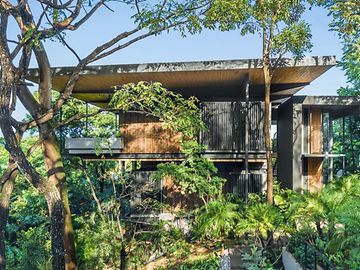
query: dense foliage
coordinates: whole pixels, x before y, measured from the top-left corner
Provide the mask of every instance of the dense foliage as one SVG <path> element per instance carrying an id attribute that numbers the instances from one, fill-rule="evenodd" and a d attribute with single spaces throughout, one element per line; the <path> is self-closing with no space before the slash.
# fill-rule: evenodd
<path id="1" fill-rule="evenodd" d="M 329 28 L 337 33 L 343 45 L 343 54 L 341 60 L 338 65 L 343 69 L 347 77 L 347 85 L 338 89 L 338 94 L 341 96 L 360 96 L 360 8 L 360 2 L 357 0 L 341 1 L 338 0 L 324 1 L 319 0 L 320 4 L 324 6 L 329 10 L 329 15 L 333 18 Z M 334 128 L 337 141 L 343 141 L 343 144 L 338 144 L 336 150 L 337 152 L 346 154 L 346 171 L 350 173 L 359 173 L 360 163 L 360 133 L 359 129 L 360 125 L 360 118 L 358 114 L 354 116 L 346 117 L 344 123 L 336 120 Z"/>
<path id="2" fill-rule="evenodd" d="M 189 227 L 187 232 L 171 223 L 154 219 L 142 220 L 129 218 L 130 200 L 135 193 L 148 195 L 138 208 L 140 215 L 160 211 L 159 194 L 156 184 L 135 184 L 131 171 L 139 164 L 97 161 L 88 162 L 75 158 L 63 157 L 76 234 L 77 260 L 80 269 L 97 269 L 126 267 L 133 268 L 142 265 L 163 254 L 180 259 L 188 257 L 194 241 L 204 244 L 232 241 L 236 243 L 255 244 L 244 258 L 249 262 L 249 269 L 275 268 L 280 248 L 291 237 L 289 247 L 302 260 L 304 241 L 326 256 L 339 269 L 360 269 L 360 243 L 360 182 L 359 175 L 345 177 L 326 186 L 322 192 L 298 194 L 275 187 L 274 205 L 268 205 L 263 194 L 251 196 L 246 204 L 239 197 L 225 197 L 221 195 L 224 179 L 218 177 L 216 168 L 209 160 L 199 157 L 203 147 L 194 140 L 200 130 L 204 129 L 195 98 L 186 99 L 165 89 L 158 83 L 141 82 L 118 87 L 111 105 L 125 112 L 133 110 L 160 118 L 166 128 L 182 133 L 182 146 L 186 159 L 182 162 L 159 165 L 157 178 L 172 177 L 184 195 L 194 195 L 202 199 L 203 204 L 186 215 Z M 271 46 L 267 45 L 268 56 L 280 56 L 289 53 L 301 58 L 305 50 L 311 49 L 309 25 L 300 20 L 304 8 L 303 1 L 284 1 L 282 7 L 277 6 L 282 1 L 213 1 L 213 6 L 206 13 L 205 26 L 213 29 L 228 30 L 239 28 L 242 34 L 258 33 L 266 40 L 273 38 Z M 28 181 L 20 170 L 11 199 L 10 213 L 5 236 L 8 269 L 51 269 L 50 221 L 45 199 Z M 347 1 L 310 1 L 326 5 L 334 19 L 331 28 L 339 33 L 344 45 L 344 56 L 341 64 L 349 78 L 350 86 L 338 90 L 341 95 L 359 95 L 359 6 L 357 0 Z M 86 108 L 82 102 L 67 98 L 66 105 L 54 114 L 53 123 L 60 141 L 64 136 L 78 136 L 106 137 L 118 135 L 117 118 L 110 112 L 101 112 L 93 107 Z M 150 31 L 148 36 L 173 27 L 184 33 L 185 27 L 191 33 L 199 32 L 201 25 L 195 13 L 197 2 L 205 6 L 206 1 L 163 1 L 170 4 L 164 10 L 164 5 L 147 5 L 145 9 L 133 16 L 141 29 Z M 348 170 L 354 172 L 359 171 L 359 118 L 353 118 L 344 123 L 348 138 L 344 149 L 339 146 L 339 151 L 346 152 L 351 162 Z M 24 137 L 21 147 L 30 162 L 40 176 L 47 177 L 37 129 Z M 34 27 L 22 32 L 22 42 L 40 53 L 41 41 L 56 36 L 64 42 L 60 33 L 51 31 L 38 32 Z M 217 269 L 218 263 L 215 257 L 180 265 L 169 265 L 168 269 Z M 8 155 L 2 138 L 0 144 L 0 172 L 6 171 Z M 73 118 L 78 120 L 57 129 L 58 122 Z M 50 14 L 56 23 L 67 14 Z M 90 59 L 87 63 L 106 56 L 111 50 Z M 338 137 L 342 127 L 335 127 Z M 64 97 L 56 97 L 55 105 Z M 271 30 L 278 31 L 275 36 L 271 36 Z M 80 118 L 88 114 L 86 121 Z"/>
<path id="3" fill-rule="evenodd" d="M 64 161 L 73 163 L 67 172 L 71 191 L 69 195 L 74 215 L 74 225 L 76 232 L 77 255 L 80 269 L 102 269 L 106 267 L 119 267 L 121 250 L 126 247 L 129 267 L 146 263 L 153 254 L 167 254 L 179 259 L 189 256 L 190 248 L 194 240 L 206 243 L 226 242 L 230 240 L 236 243 L 253 243 L 257 245 L 244 255 L 244 261 L 248 261 L 251 267 L 266 265 L 277 260 L 282 245 L 286 245 L 288 235 L 292 235 L 289 247 L 300 260 L 304 250 L 303 242 L 307 242 L 328 258 L 339 269 L 357 269 L 359 265 L 359 240 L 360 180 L 359 175 L 345 177 L 329 184 L 319 193 L 298 194 L 288 190 L 282 190 L 275 184 L 275 194 L 274 205 L 267 204 L 264 195 L 251 195 L 247 204 L 235 197 L 215 196 L 207 203 L 187 215 L 191 222 L 189 235 L 184 234 L 182 230 L 167 222 L 154 222 L 146 226 L 136 228 L 130 223 L 122 221 L 122 214 L 126 213 L 127 202 L 123 198 L 131 191 L 126 188 L 131 182 L 130 163 L 123 173 L 116 162 L 92 162 L 83 164 L 76 160 Z M 36 189 L 28 185 L 23 177 L 19 177 L 12 201 L 9 223 L 7 227 L 7 252 L 9 269 L 50 269 L 50 258 L 49 227 L 45 202 Z M 189 269 L 203 269 L 194 267 L 214 267 L 218 261 L 211 259 L 183 265 Z M 6 155 L 2 155 L 0 165 L 6 163 Z M 88 177 L 84 172 L 93 172 Z M 157 207 L 155 203 L 148 203 L 153 207 Z M 100 210 L 95 199 L 99 200 Z"/>
<path id="4" fill-rule="evenodd" d="M 360 203 L 360 175 L 352 175 L 331 183 L 327 186 L 319 193 L 307 193 L 301 196 L 297 196 L 292 205 L 294 216 L 292 217 L 296 220 L 297 230 L 295 240 L 299 238 L 310 243 L 327 255 L 332 262 L 336 265 L 336 269 L 358 269 L 360 266 L 360 237 L 360 217 L 359 213 Z M 294 244 L 301 246 L 300 241 Z"/>

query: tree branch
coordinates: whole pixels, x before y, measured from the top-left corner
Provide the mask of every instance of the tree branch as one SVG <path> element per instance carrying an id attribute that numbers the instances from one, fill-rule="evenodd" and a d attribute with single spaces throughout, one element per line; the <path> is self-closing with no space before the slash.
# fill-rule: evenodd
<path id="1" fill-rule="evenodd" d="M 61 35 L 61 33 L 57 30 L 55 30 L 56 33 L 56 34 L 62 43 L 72 52 L 79 62 L 81 61 L 81 59 L 74 49 L 69 45 Z M 48 22 L 54 29 L 56 29 L 56 28 L 50 19 L 47 14 L 45 15 Z M 43 10 L 45 11 L 45 7 L 42 5 Z"/>

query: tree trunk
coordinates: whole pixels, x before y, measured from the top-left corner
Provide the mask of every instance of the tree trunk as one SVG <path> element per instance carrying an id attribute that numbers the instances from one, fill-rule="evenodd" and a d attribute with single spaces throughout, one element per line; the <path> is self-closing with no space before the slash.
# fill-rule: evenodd
<path id="1" fill-rule="evenodd" d="M 18 171 L 15 165 L 14 161 L 10 160 L 9 162 L 9 166 L 7 170 L 1 178 L 0 177 L 1 182 L 5 181 L 2 186 L 0 197 L 0 270 L 5 270 L 6 268 L 5 240 L 5 231 L 8 220 L 9 209 L 10 199 L 16 177 L 17 177 Z"/>
<path id="2" fill-rule="evenodd" d="M 52 129 L 51 121 L 44 124 L 38 124 L 39 132 L 39 137 L 43 140 L 42 145 L 44 160 L 48 178 L 47 181 L 50 186 L 58 189 L 63 202 L 62 206 L 65 212 L 64 219 L 64 237 L 63 241 L 65 246 L 65 266 L 66 270 L 72 270 L 76 269 L 76 260 L 74 239 L 70 208 L 67 194 L 68 192 L 65 174 L 60 152 L 54 131 Z M 40 95 L 39 99 L 40 103 L 39 104 L 27 87 L 20 87 L 20 91 L 18 91 L 18 96 L 23 105 L 27 109 L 34 119 L 38 118 L 41 112 L 44 113 L 51 108 L 51 95 L 52 91 L 51 86 L 51 70 L 47 55 L 44 48 L 40 49 L 34 49 L 39 68 L 39 91 Z"/>
<path id="3" fill-rule="evenodd" d="M 126 270 L 126 254 L 127 256 L 126 252 L 125 247 L 122 247 L 121 251 L 120 252 L 120 270 Z"/>
<path id="4" fill-rule="evenodd" d="M 52 260 L 52 270 L 65 270 L 64 247 L 64 209 L 63 204 L 59 190 L 56 187 L 49 183 L 49 189 L 45 192 L 45 196 L 47 203 L 49 211 L 51 228 L 51 238 Z"/>
<path id="5" fill-rule="evenodd" d="M 271 142 L 271 104 L 270 100 L 271 78 L 269 62 L 269 59 L 265 60 L 264 58 L 264 64 L 263 68 L 265 81 L 265 106 L 264 125 L 265 147 L 266 152 L 267 172 L 267 202 L 271 205 L 273 202 L 273 172 L 272 165 Z"/>
<path id="6" fill-rule="evenodd" d="M 49 183 L 57 187 L 61 197 L 64 210 L 64 239 L 65 265 L 65 270 L 72 270 L 77 269 L 76 262 L 76 257 L 74 241 L 74 232 L 72 222 L 71 214 L 68 197 L 68 189 L 62 160 L 60 150 L 57 143 L 55 135 L 53 132 L 49 132 L 47 137 L 43 143 L 43 153 L 45 158 L 45 162 L 48 178 Z"/>
<path id="7" fill-rule="evenodd" d="M 64 232 L 64 238 L 66 262 L 65 266 L 67 270 L 71 270 L 76 269 L 76 260 L 73 230 L 71 215 L 68 198 L 68 190 L 60 150 L 55 135 L 49 122 L 48 123 L 42 124 L 38 126 L 41 139 L 43 139 L 42 147 L 45 164 L 48 176 L 48 181 L 58 188 L 62 198 L 65 212 Z M 39 109 L 33 96 L 27 88 L 22 88 L 18 96 L 21 102 L 35 119 L 38 115 L 37 109 Z"/>
<path id="8" fill-rule="evenodd" d="M 20 147 L 11 126 L 9 113 L 7 108 L 2 105 L 0 100 L 0 126 L 5 138 L 6 142 L 5 146 L 9 153 L 11 153 L 12 157 L 23 171 L 25 177 L 45 196 L 48 206 L 50 218 L 51 230 L 52 261 L 52 270 L 63 270 L 65 262 L 64 257 L 64 213 L 63 204 L 60 193 L 54 182 L 49 181 L 45 182 L 39 175 L 34 168 L 29 162 Z"/>

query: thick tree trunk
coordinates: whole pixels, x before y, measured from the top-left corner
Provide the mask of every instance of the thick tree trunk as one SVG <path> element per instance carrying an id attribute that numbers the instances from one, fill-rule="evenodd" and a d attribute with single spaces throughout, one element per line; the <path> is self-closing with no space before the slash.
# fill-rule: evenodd
<path id="1" fill-rule="evenodd" d="M 51 237 L 52 261 L 52 270 L 65 270 L 64 247 L 64 241 L 63 243 L 64 235 L 64 209 L 63 204 L 59 190 L 56 187 L 49 183 L 49 189 L 45 192 L 45 196 L 47 203 L 50 216 L 51 232 L 50 231 Z"/>
<path id="2" fill-rule="evenodd" d="M 76 269 L 76 260 L 74 239 L 72 222 L 68 196 L 68 191 L 64 169 L 58 144 L 50 122 L 43 124 L 38 124 L 40 138 L 43 140 L 42 145 L 44 160 L 47 172 L 49 185 L 57 188 L 63 201 L 63 206 L 65 211 L 64 220 L 64 238 L 63 240 L 65 248 L 65 266 L 66 270 L 72 270 Z M 35 53 L 38 63 L 40 76 L 39 89 L 40 96 L 39 98 L 40 104 L 35 100 L 31 92 L 25 87 L 21 87 L 21 91 L 18 91 L 18 96 L 25 108 L 29 111 L 33 118 L 38 118 L 40 114 L 50 110 L 51 106 L 51 95 L 52 91 L 51 86 L 51 70 L 47 55 L 44 49 L 36 49 Z"/>
<path id="3" fill-rule="evenodd" d="M 1 182 L 5 181 L 1 187 L 0 202 L 0 270 L 5 270 L 6 268 L 5 240 L 5 233 L 6 225 L 8 221 L 9 209 L 10 199 L 12 192 L 14 184 L 18 171 L 15 165 L 14 161 L 10 160 L 9 162 L 9 166 L 7 170 L 1 178 L 0 177 Z"/>
<path id="4" fill-rule="evenodd" d="M 62 160 L 60 150 L 57 143 L 56 138 L 53 132 L 49 132 L 47 137 L 43 143 L 43 151 L 45 158 L 45 163 L 47 171 L 49 184 L 50 183 L 57 187 L 61 197 L 64 210 L 64 241 L 65 263 L 65 270 L 73 270 L 77 268 L 76 263 L 76 257 L 74 241 L 74 232 L 72 223 L 70 207 L 68 197 L 68 189 Z"/>
<path id="5" fill-rule="evenodd" d="M 40 136 L 43 140 L 42 146 L 46 169 L 48 174 L 48 181 L 52 183 L 58 188 L 62 198 L 65 212 L 64 233 L 65 257 L 66 264 L 65 266 L 67 270 L 71 270 L 76 269 L 76 261 L 75 248 L 71 215 L 68 197 L 68 190 L 60 150 L 50 123 L 39 125 L 39 130 Z M 35 119 L 38 115 L 39 106 L 37 106 L 33 96 L 28 89 L 24 88 L 18 96 L 21 101 Z"/>
<path id="6" fill-rule="evenodd" d="M 74 239 L 74 234 L 68 197 L 68 189 L 66 181 L 66 177 L 59 147 L 53 130 L 50 122 L 39 126 L 40 137 L 44 140 L 42 144 L 45 164 L 48 176 L 48 181 L 56 186 L 60 193 L 64 209 L 64 237 L 65 259 L 65 270 L 72 270 L 77 269 Z M 40 79 L 39 88 L 40 97 L 39 97 L 42 113 L 45 113 L 51 109 L 52 87 L 52 81 L 50 64 L 45 50 L 43 48 L 40 50 L 35 50 L 35 53 L 39 68 Z"/>
<path id="7" fill-rule="evenodd" d="M 264 61 L 264 66 L 263 68 L 265 80 L 265 106 L 264 125 L 265 147 L 266 152 L 267 172 L 267 202 L 272 205 L 273 202 L 273 173 L 272 164 L 271 141 L 271 105 L 270 98 L 271 82 L 270 67 L 268 61 Z"/>

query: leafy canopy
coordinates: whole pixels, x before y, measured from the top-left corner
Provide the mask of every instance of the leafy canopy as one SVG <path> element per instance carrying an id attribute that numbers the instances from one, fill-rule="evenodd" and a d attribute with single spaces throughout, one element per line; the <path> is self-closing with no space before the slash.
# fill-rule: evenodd
<path id="1" fill-rule="evenodd" d="M 310 28 L 309 24 L 301 20 L 301 16 L 305 9 L 307 1 L 291 0 L 284 1 L 280 0 L 254 1 L 242 0 L 214 0 L 213 4 L 206 14 L 204 22 L 204 26 L 211 29 L 219 29 L 222 31 L 226 31 L 239 29 L 241 35 L 252 34 L 258 34 L 265 39 L 265 43 L 272 43 L 271 48 L 268 47 L 271 55 L 281 57 L 286 53 L 290 53 L 296 58 L 304 57 L 304 53 L 312 48 Z M 264 49 L 268 46 L 265 44 Z"/>
<path id="2" fill-rule="evenodd" d="M 116 88 L 116 91 L 112 98 L 110 105 L 123 112 L 134 111 L 159 118 L 164 124 L 164 128 L 168 128 L 175 132 L 180 132 L 184 139 L 195 139 L 201 130 L 205 128 L 203 121 L 202 121 L 197 98 L 191 97 L 187 99 L 176 93 L 163 88 L 161 83 L 150 83 L 142 81 L 136 84 L 132 83 L 126 84 Z"/>
<path id="3" fill-rule="evenodd" d="M 330 25 L 330 29 L 337 32 L 338 35 L 343 44 L 343 56 L 341 60 L 340 65 L 345 72 L 349 82 L 357 86 L 357 92 L 354 94 L 359 94 L 360 76 L 360 0 L 354 0 L 343 1 L 337 0 L 331 0 L 329 1 L 318 1 L 319 4 L 325 7 L 329 10 L 329 15 L 333 16 L 333 19 Z"/>

